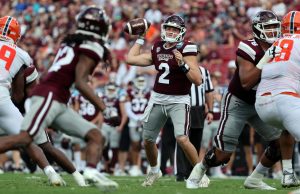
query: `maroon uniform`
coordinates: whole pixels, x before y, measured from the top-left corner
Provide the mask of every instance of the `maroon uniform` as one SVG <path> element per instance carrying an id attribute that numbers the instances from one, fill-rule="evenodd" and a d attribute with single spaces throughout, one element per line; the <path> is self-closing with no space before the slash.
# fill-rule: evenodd
<path id="1" fill-rule="evenodd" d="M 238 56 L 256 65 L 260 60 L 263 56 L 265 52 L 263 50 L 255 40 L 256 39 L 249 39 L 251 40 L 247 40 L 241 41 L 236 52 L 237 56 Z M 253 105 L 255 103 L 255 99 L 256 89 L 252 89 L 248 91 L 246 90 L 242 87 L 239 75 L 239 65 L 237 62 L 237 68 L 233 77 L 229 85 L 228 91 L 235 96 L 249 104 Z"/>
<path id="2" fill-rule="evenodd" d="M 131 108 L 133 113 L 136 114 L 143 114 L 147 105 L 148 102 L 150 98 L 150 91 L 144 90 L 139 90 L 135 88 L 133 89 L 128 89 L 127 91 L 129 100 L 131 103 Z"/>
<path id="3" fill-rule="evenodd" d="M 99 43 L 86 40 L 80 44 L 74 44 L 70 46 L 65 44 L 62 44 L 57 54 L 53 64 L 49 70 L 48 73 L 34 89 L 31 96 L 40 96 L 47 97 L 50 92 L 54 93 L 53 94 L 53 99 L 58 101 L 62 103 L 67 103 L 70 97 L 70 93 L 69 89 L 75 80 L 75 73 L 76 65 L 78 62 L 80 54 L 83 54 L 92 58 L 96 61 L 96 64 L 102 59 L 105 53 L 106 48 Z"/>
<path id="4" fill-rule="evenodd" d="M 157 73 L 155 82 L 153 90 L 158 93 L 162 94 L 173 95 L 184 95 L 189 94 L 192 82 L 190 82 L 185 73 L 183 73 L 180 69 L 173 53 L 173 50 L 176 49 L 181 53 L 182 53 L 183 57 L 188 56 L 197 56 L 197 48 L 195 44 L 188 42 L 179 42 L 176 46 L 169 48 L 165 48 L 164 41 L 157 41 L 152 48 L 151 51 L 153 63 L 155 65 L 155 69 L 159 72 Z"/>
<path id="5" fill-rule="evenodd" d="M 100 111 L 99 109 L 98 109 L 92 104 L 81 95 L 79 94 L 76 98 L 76 99 L 79 103 L 79 109 L 78 113 L 85 119 L 89 121 L 91 121 L 96 118 Z"/>

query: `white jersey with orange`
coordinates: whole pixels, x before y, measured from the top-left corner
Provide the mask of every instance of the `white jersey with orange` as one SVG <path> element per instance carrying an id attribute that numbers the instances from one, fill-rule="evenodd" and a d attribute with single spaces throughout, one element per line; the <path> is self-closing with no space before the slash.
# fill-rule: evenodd
<path id="1" fill-rule="evenodd" d="M 300 45 L 300 35 L 285 35 L 274 44 L 279 45 L 282 49 L 280 56 L 275 57 L 272 61 L 264 65 L 262 69 L 261 81 L 258 87 L 256 95 L 259 96 L 267 92 L 269 92 L 275 95 L 284 92 L 292 92 L 300 94 L 300 62 L 299 64 L 300 58 L 300 47 L 297 45 Z"/>
<path id="2" fill-rule="evenodd" d="M 12 81 L 14 77 L 18 72 L 23 65 L 28 66 L 32 64 L 32 60 L 28 53 L 20 48 L 14 44 L 4 41 L 0 41 L 0 103 L 1 103 L 10 99 L 10 95 L 9 90 L 10 90 Z"/>

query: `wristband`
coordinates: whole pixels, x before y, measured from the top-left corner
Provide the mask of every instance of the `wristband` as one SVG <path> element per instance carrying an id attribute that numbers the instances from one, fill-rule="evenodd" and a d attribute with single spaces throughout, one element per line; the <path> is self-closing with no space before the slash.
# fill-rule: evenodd
<path id="1" fill-rule="evenodd" d="M 144 45 L 145 41 L 144 39 L 138 38 L 135 43 L 140 45 Z"/>
<path id="2" fill-rule="evenodd" d="M 189 72 L 190 68 L 186 63 L 180 66 L 179 67 L 182 72 L 186 74 Z"/>
<path id="3" fill-rule="evenodd" d="M 213 112 L 214 111 L 210 110 L 207 112 L 213 114 Z"/>

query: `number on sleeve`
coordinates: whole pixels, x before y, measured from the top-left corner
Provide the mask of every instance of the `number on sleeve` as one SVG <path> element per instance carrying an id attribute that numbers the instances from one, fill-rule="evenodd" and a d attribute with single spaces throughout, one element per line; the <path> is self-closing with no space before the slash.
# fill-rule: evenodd
<path id="1" fill-rule="evenodd" d="M 280 43 L 279 45 L 282 49 L 279 56 L 275 57 L 274 60 L 276 62 L 281 61 L 285 61 L 289 60 L 291 53 L 291 51 L 293 47 L 294 41 L 290 39 L 283 39 Z M 278 43 L 277 43 L 274 45 L 278 45 Z"/>
<path id="2" fill-rule="evenodd" d="M 5 63 L 5 68 L 8 72 L 11 66 L 13 61 L 16 54 L 16 50 L 15 49 L 10 47 L 6 45 L 3 45 L 0 50 L 0 60 L 4 61 Z"/>
<path id="3" fill-rule="evenodd" d="M 164 84 L 169 84 L 169 79 L 166 79 L 166 76 L 170 73 L 169 66 L 167 63 L 162 63 L 159 65 L 159 69 L 161 70 L 165 70 L 164 71 L 160 76 L 158 82 Z"/>

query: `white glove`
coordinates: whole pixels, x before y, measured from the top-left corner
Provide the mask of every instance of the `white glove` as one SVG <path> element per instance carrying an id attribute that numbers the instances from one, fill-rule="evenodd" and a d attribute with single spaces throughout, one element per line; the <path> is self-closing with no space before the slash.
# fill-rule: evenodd
<path id="1" fill-rule="evenodd" d="M 256 66 L 258 69 L 262 69 L 263 65 L 267 63 L 272 59 L 275 57 L 280 56 L 280 55 L 282 48 L 278 46 L 272 45 L 265 53 L 264 55 Z"/>

